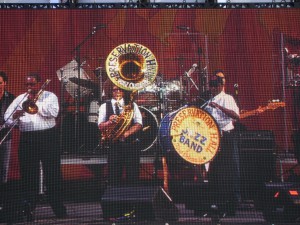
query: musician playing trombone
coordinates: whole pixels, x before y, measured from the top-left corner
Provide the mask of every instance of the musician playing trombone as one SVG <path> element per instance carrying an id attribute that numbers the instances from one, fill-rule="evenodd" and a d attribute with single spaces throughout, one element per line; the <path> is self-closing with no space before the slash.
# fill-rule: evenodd
<path id="1" fill-rule="evenodd" d="M 45 86 L 50 80 L 42 84 L 40 74 L 36 73 L 29 73 L 25 78 L 25 84 L 27 92 L 20 95 L 14 100 L 5 113 L 5 122 L 11 125 L 17 124 L 20 131 L 20 138 L 18 154 L 20 167 L 22 198 L 22 206 L 26 214 L 28 222 L 34 220 L 34 211 L 36 204 L 39 191 L 40 165 L 42 166 L 46 189 L 46 196 L 57 218 L 61 218 L 66 216 L 66 209 L 62 202 L 61 189 L 61 180 L 62 178 L 60 164 L 60 151 L 56 129 L 56 118 L 59 112 L 58 98 L 54 93 L 44 90 Z"/>

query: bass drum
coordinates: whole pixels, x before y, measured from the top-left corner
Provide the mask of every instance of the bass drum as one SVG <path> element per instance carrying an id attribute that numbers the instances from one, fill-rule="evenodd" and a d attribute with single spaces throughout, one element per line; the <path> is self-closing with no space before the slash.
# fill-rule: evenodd
<path id="1" fill-rule="evenodd" d="M 214 118 L 204 110 L 193 106 L 185 106 L 177 110 L 166 115 L 162 120 L 160 125 L 158 134 L 159 138 L 159 143 L 164 151 L 169 155 L 174 155 L 179 157 L 190 163 L 198 165 L 204 164 L 212 160 L 215 156 L 219 148 L 220 142 L 220 130 Z"/>
<path id="2" fill-rule="evenodd" d="M 143 128 L 141 132 L 140 131 L 138 137 L 139 141 L 138 145 L 141 151 L 144 152 L 148 150 L 157 142 L 158 122 L 157 117 L 149 110 L 144 107 L 140 106 L 139 107 L 139 108 L 141 112 L 143 120 Z"/>

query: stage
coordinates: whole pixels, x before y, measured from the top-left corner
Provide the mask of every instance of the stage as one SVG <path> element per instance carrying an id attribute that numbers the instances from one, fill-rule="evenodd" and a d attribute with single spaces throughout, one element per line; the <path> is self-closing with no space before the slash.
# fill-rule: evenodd
<path id="1" fill-rule="evenodd" d="M 168 224 L 173 225 L 180 224 L 184 225 L 191 224 L 189 225 L 197 224 L 214 225 L 218 224 L 217 221 L 217 216 L 213 218 L 207 217 L 195 216 L 193 211 L 186 209 L 184 204 L 175 204 L 179 210 L 179 217 L 178 221 L 169 222 L 165 221 L 131 221 L 113 222 L 104 220 L 102 214 L 102 210 L 100 202 L 95 201 L 93 202 L 70 202 L 72 201 L 66 203 L 68 213 L 68 217 L 64 219 L 56 219 L 50 207 L 45 203 L 40 203 L 37 208 L 35 216 L 36 220 L 34 224 L 90 224 L 88 225 L 97 224 L 129 224 L 160 225 L 164 225 Z M 242 202 L 238 208 L 235 216 L 231 217 L 220 218 L 219 224 L 230 225 L 265 225 L 270 224 L 265 221 L 261 212 L 255 209 L 252 202 Z M 287 225 L 287 223 L 277 223 L 283 225 Z M 22 224 L 21 222 L 16 224 Z"/>
<path id="2" fill-rule="evenodd" d="M 169 184 L 169 190 L 168 194 L 171 198 L 172 202 L 178 210 L 178 220 L 174 221 L 162 221 L 158 219 L 148 220 L 143 219 L 129 220 L 125 219 L 115 222 L 112 220 L 109 221 L 103 218 L 103 206 L 101 201 L 108 187 L 106 181 L 107 167 L 107 159 L 105 154 L 101 155 L 78 155 L 77 157 L 69 155 L 62 155 L 61 164 L 64 177 L 63 184 L 63 191 L 64 201 L 67 208 L 68 217 L 63 219 L 56 219 L 46 199 L 44 189 L 40 189 L 40 200 L 35 211 L 35 224 L 138 224 L 160 224 L 164 225 L 169 224 L 210 224 L 214 225 L 218 224 L 231 225 L 237 224 L 260 225 L 271 223 L 265 219 L 263 212 L 263 208 L 259 206 L 247 188 L 243 191 L 242 201 L 237 206 L 235 215 L 227 215 L 223 218 L 223 213 L 213 209 L 205 216 L 206 212 L 197 211 L 197 202 L 202 203 L 202 193 L 206 193 L 207 189 L 207 183 L 192 179 L 195 178 L 193 167 L 183 166 L 180 174 L 174 179 L 170 179 Z M 163 187 L 163 173 L 161 163 L 161 156 L 157 157 L 145 154 L 141 158 L 141 171 L 140 188 Z M 18 190 L 18 181 L 11 181 L 10 186 L 8 189 L 10 195 L 15 197 Z M 290 168 L 296 165 L 291 159 L 287 158 L 282 161 L 285 173 Z M 275 224 L 297 224 L 296 222 L 290 223 L 284 222 Z M 278 213 L 283 211 L 279 206 Z M 127 196 L 126 191 L 121 195 Z M 258 193 L 259 189 L 252 192 Z M 5 195 L 7 193 L 2 191 L 0 192 Z M 154 167 L 157 160 L 157 168 Z M 129 187 L 128 191 L 133 189 Z M 263 192 L 261 196 L 265 196 Z M 20 222 L 19 224 L 27 224 Z"/>

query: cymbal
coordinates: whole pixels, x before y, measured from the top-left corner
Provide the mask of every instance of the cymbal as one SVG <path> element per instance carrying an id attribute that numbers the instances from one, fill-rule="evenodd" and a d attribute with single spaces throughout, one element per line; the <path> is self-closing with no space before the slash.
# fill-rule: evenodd
<path id="1" fill-rule="evenodd" d="M 70 81 L 80 86 L 90 89 L 97 89 L 98 87 L 98 85 L 92 81 L 91 80 L 81 79 L 80 79 L 76 77 L 72 77 L 68 79 L 70 80 Z"/>

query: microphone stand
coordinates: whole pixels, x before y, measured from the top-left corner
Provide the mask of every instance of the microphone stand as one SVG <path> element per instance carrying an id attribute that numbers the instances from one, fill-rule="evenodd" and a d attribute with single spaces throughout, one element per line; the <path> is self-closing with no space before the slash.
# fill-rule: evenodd
<path id="1" fill-rule="evenodd" d="M 191 76 L 188 76 L 190 75 L 186 72 L 185 71 L 185 76 L 190 80 L 188 81 L 192 81 L 191 82 L 196 89 L 198 92 L 199 90 L 199 89 L 195 82 L 194 81 Z"/>
<path id="2" fill-rule="evenodd" d="M 198 88 L 194 81 L 188 76 L 187 76 L 192 83 L 195 87 L 198 92 L 198 97 L 199 97 L 208 90 L 207 84 L 208 84 L 207 66 L 206 65 L 204 69 L 201 69 L 201 77 L 199 82 L 202 87 L 202 89 Z M 192 37 L 192 36 L 189 31 L 189 27 L 187 30 L 186 28 L 186 33 L 189 38 L 191 41 L 193 45 L 194 51 L 196 51 L 198 56 L 198 62 L 199 68 L 202 68 L 201 63 L 201 59 L 202 51 L 201 47 L 197 47 L 196 39 Z M 207 52 L 207 44 L 206 35 L 205 37 L 205 46 Z"/>
<path id="3" fill-rule="evenodd" d="M 81 48 L 91 37 L 95 35 L 98 29 L 102 27 L 93 27 L 91 32 L 84 38 L 82 42 L 77 45 L 73 50 L 73 53 L 75 50 L 75 57 L 77 64 L 78 79 L 78 83 L 75 98 L 75 128 L 74 133 L 75 137 L 76 151 L 79 147 L 79 149 L 82 148 L 77 145 L 79 145 L 79 111 L 81 94 L 80 92 L 80 88 L 81 64 Z"/>
<path id="4" fill-rule="evenodd" d="M 103 83 L 102 78 L 103 80 L 102 73 L 102 67 L 100 67 L 96 69 L 95 72 L 96 75 L 99 80 L 99 90 L 97 90 L 98 92 L 96 96 L 97 97 L 96 101 L 101 105 L 103 100 L 102 93 L 103 95 Z M 103 148 L 102 144 L 101 143 L 100 141 L 97 146 L 92 149 L 92 154 L 93 152 L 94 154 L 99 147 L 101 151 Z M 98 95 L 100 96 L 97 96 Z"/>
<path id="5" fill-rule="evenodd" d="M 60 92 L 61 99 L 60 104 L 61 117 L 60 118 L 60 151 L 62 154 L 63 148 L 63 115 L 65 112 L 63 110 L 64 104 L 63 99 L 64 101 L 64 92 L 65 86 L 67 81 L 64 78 L 64 74 L 63 76 L 64 70 L 62 67 L 60 70 L 61 81 Z"/>

